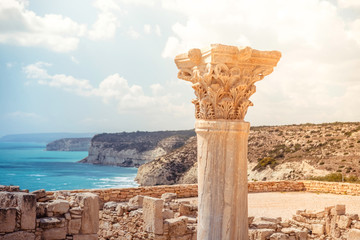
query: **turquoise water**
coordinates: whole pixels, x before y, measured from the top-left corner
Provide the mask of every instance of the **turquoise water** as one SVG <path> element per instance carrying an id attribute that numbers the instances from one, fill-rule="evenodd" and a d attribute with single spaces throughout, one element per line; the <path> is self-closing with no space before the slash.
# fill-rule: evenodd
<path id="1" fill-rule="evenodd" d="M 48 191 L 55 190 L 89 189 L 94 188 L 130 187 L 138 186 L 134 179 L 137 172 L 137 168 L 126 168 L 76 163 L 76 161 L 80 160 L 87 156 L 87 152 L 72 152 L 50 151 L 45 151 L 46 144 L 42 143 L 36 143 L 0 142 L 0 185 L 16 185 L 23 189 L 28 189 L 31 191 L 39 189 L 44 189 Z"/>

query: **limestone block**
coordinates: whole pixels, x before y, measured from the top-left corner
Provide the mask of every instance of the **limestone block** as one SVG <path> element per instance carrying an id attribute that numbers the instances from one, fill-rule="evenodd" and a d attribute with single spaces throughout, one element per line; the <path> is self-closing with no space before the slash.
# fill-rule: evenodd
<path id="1" fill-rule="evenodd" d="M 35 235 L 36 234 L 23 231 L 20 231 L 16 232 L 4 235 L 1 239 L 2 240 L 35 240 Z"/>
<path id="2" fill-rule="evenodd" d="M 164 224 L 168 226 L 165 227 L 168 229 L 170 237 L 171 236 L 180 236 L 186 233 L 187 229 L 187 218 L 185 217 L 178 217 L 180 218 L 166 219 L 164 222 Z"/>
<path id="3" fill-rule="evenodd" d="M 112 211 L 115 210 L 118 204 L 117 202 L 111 201 L 110 202 L 106 202 L 103 206 L 103 209 L 107 209 Z"/>
<path id="4" fill-rule="evenodd" d="M 134 197 L 130 199 L 129 199 L 128 203 L 130 210 L 135 210 L 135 209 L 143 207 L 143 202 L 144 196 L 140 195 L 138 195 Z"/>
<path id="5" fill-rule="evenodd" d="M 41 190 L 37 190 L 30 193 L 33 194 L 34 194 L 36 198 L 37 201 L 38 199 L 46 197 L 46 193 L 45 189 L 39 189 Z"/>
<path id="6" fill-rule="evenodd" d="M 350 229 L 349 231 L 346 239 L 349 240 L 359 240 L 360 238 L 360 230 L 356 229 Z"/>
<path id="7" fill-rule="evenodd" d="M 143 209 L 144 229 L 145 231 L 157 234 L 163 234 L 163 221 L 162 212 L 164 204 L 164 201 L 160 199 L 149 197 L 144 197 L 143 202 Z"/>
<path id="8" fill-rule="evenodd" d="M 56 228 L 46 229 L 42 234 L 42 239 L 45 240 L 61 240 L 66 238 L 66 234 L 67 230 L 66 227 L 61 227 L 63 228 Z"/>
<path id="9" fill-rule="evenodd" d="M 81 226 L 81 219 L 73 219 L 68 222 L 68 234 L 78 234 L 80 230 Z"/>
<path id="10" fill-rule="evenodd" d="M 73 240 L 98 240 L 98 235 L 96 234 L 83 234 L 81 235 L 75 235 L 73 236 Z"/>
<path id="11" fill-rule="evenodd" d="M 163 219 L 167 219 L 174 218 L 174 212 L 172 210 L 168 209 L 163 209 L 162 212 Z"/>
<path id="12" fill-rule="evenodd" d="M 249 239 L 256 240 L 264 240 L 268 239 L 271 235 L 275 233 L 275 230 L 271 229 L 249 229 Z"/>
<path id="13" fill-rule="evenodd" d="M 42 228 L 46 229 L 55 228 L 64 227 L 65 225 L 65 220 L 64 218 L 56 217 L 44 217 L 46 218 L 41 218 L 40 221 L 39 226 Z"/>
<path id="14" fill-rule="evenodd" d="M 48 205 L 47 203 L 39 202 L 37 202 L 36 213 L 36 217 L 44 217 L 46 214 L 47 205 Z"/>
<path id="15" fill-rule="evenodd" d="M 124 206 L 122 204 L 118 204 L 115 210 L 118 216 L 122 216 L 124 212 Z"/>
<path id="16" fill-rule="evenodd" d="M 19 208 L 21 212 L 21 216 L 22 216 L 20 221 L 21 227 L 21 229 L 28 230 L 30 230 L 35 229 L 35 225 L 36 221 L 35 222 L 36 214 L 36 200 L 35 195 L 22 192 L 0 192 L 0 207 L 3 208 Z"/>
<path id="17" fill-rule="evenodd" d="M 276 223 L 278 224 L 279 223 L 283 220 L 282 219 L 281 217 L 276 218 L 264 217 L 259 218 L 264 221 Z"/>
<path id="18" fill-rule="evenodd" d="M 15 230 L 16 222 L 16 208 L 0 208 L 0 232 L 12 232 Z"/>
<path id="19" fill-rule="evenodd" d="M 165 193 L 161 195 L 161 199 L 163 199 L 165 203 L 171 202 L 171 201 L 176 199 L 177 198 L 177 194 L 175 193 Z"/>
<path id="20" fill-rule="evenodd" d="M 19 206 L 21 213 L 21 229 L 26 230 L 30 230 L 35 229 L 36 223 L 36 198 L 34 194 L 20 193 L 16 193 L 19 200 Z"/>
<path id="21" fill-rule="evenodd" d="M 348 228 L 351 224 L 352 220 L 349 216 L 344 215 L 340 215 L 342 216 L 339 216 L 339 219 L 337 223 L 339 228 L 344 229 Z"/>
<path id="22" fill-rule="evenodd" d="M 82 217 L 82 222 L 81 226 L 80 233 L 85 234 L 92 234 L 97 233 L 97 232 L 99 228 L 99 198 L 96 194 L 88 193 L 82 193 L 77 195 L 77 197 L 80 203 L 80 206 L 83 206 L 83 209 L 81 217 Z"/>
<path id="23" fill-rule="evenodd" d="M 323 235 L 325 230 L 325 226 L 322 224 L 312 224 L 312 233 L 317 235 L 319 236 Z"/>
<path id="24" fill-rule="evenodd" d="M 82 211 L 83 210 L 79 207 L 74 207 L 70 209 L 70 213 L 73 214 L 77 215 L 81 215 Z"/>
<path id="25" fill-rule="evenodd" d="M 330 215 L 344 215 L 346 211 L 346 209 L 345 205 L 336 205 L 335 208 L 332 208 L 330 213 L 332 214 Z"/>
<path id="26" fill-rule="evenodd" d="M 358 221 L 354 223 L 353 227 L 357 229 L 360 229 L 360 222 Z"/>
<path id="27" fill-rule="evenodd" d="M 58 199 L 48 204 L 48 206 L 47 211 L 54 212 L 55 215 L 60 215 L 65 213 L 68 212 L 70 206 L 69 202 L 65 200 Z"/>
<path id="28" fill-rule="evenodd" d="M 261 229 L 275 229 L 277 228 L 277 224 L 273 222 L 258 220 L 252 223 L 256 228 Z"/>
<path id="29" fill-rule="evenodd" d="M 274 233 L 270 236 L 270 240 L 288 240 L 289 238 L 286 234 L 282 233 Z"/>
<path id="30" fill-rule="evenodd" d="M 191 216 L 195 217 L 197 216 L 198 208 L 196 205 L 186 204 L 180 204 L 179 210 L 180 216 Z"/>

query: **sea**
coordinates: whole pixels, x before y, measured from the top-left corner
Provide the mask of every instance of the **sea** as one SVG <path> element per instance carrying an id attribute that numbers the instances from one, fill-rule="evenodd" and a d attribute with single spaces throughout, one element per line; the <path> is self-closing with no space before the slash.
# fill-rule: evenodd
<path id="1" fill-rule="evenodd" d="M 0 185 L 11 185 L 20 186 L 21 189 L 27 189 L 31 191 L 42 189 L 49 191 L 60 190 L 89 189 L 106 188 L 125 188 L 139 186 L 134 180 L 137 173 L 137 168 L 128 168 L 87 164 L 77 162 L 87 156 L 87 152 L 46 151 L 46 144 L 34 142 L 0 142 Z"/>

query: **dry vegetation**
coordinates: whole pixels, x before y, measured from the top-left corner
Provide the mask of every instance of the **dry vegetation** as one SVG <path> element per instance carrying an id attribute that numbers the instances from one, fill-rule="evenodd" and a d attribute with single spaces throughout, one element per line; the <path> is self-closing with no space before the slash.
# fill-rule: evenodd
<path id="1" fill-rule="evenodd" d="M 309 164 L 317 168 L 346 175 L 360 176 L 360 123 L 338 123 L 310 124 L 267 127 L 252 127 L 249 139 L 249 162 L 258 162 L 253 170 L 263 170 L 267 166 L 274 167 L 285 162 L 291 162 L 304 160 L 308 160 Z"/>

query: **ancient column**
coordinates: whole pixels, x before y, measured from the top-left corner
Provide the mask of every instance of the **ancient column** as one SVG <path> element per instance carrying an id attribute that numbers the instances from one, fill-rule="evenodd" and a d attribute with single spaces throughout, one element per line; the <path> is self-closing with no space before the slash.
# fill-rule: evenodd
<path id="1" fill-rule="evenodd" d="M 192 49 L 187 53 L 176 56 L 175 62 L 179 70 L 178 78 L 191 82 L 196 96 L 194 100 L 196 121 L 195 128 L 197 135 L 198 161 L 198 200 L 199 201 L 197 240 L 248 240 L 247 165 L 247 149 L 250 124 L 244 120 L 248 107 L 253 105 L 249 98 L 256 90 L 255 83 L 271 73 L 281 57 L 281 53 L 277 51 L 259 51 L 249 47 L 241 48 L 233 46 L 215 44 L 206 49 Z"/>

